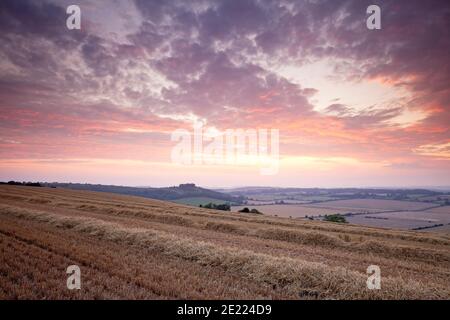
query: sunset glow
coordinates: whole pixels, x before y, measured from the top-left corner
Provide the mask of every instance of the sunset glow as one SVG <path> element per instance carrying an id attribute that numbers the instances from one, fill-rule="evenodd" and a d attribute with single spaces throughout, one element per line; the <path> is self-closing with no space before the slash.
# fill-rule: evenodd
<path id="1" fill-rule="evenodd" d="M 225 186 L 262 185 L 307 187 L 364 186 L 450 186 L 450 180 L 450 24 L 448 7 L 440 1 L 379 1 L 383 9 L 382 30 L 368 30 L 365 23 L 367 7 L 372 1 L 348 0 L 324 1 L 121 1 L 103 2 L 90 0 L 78 1 L 83 14 L 81 30 L 68 30 L 65 23 L 67 16 L 65 9 L 70 1 L 8 1 L 2 1 L 0 16 L 1 31 L 0 64 L 0 180 L 49 181 L 64 181 L 127 185 L 164 186 L 190 182 L 212 187 Z M 216 132 L 232 129 L 279 129 L 279 173 L 271 176 L 260 175 L 257 158 L 247 157 L 244 163 L 233 165 L 179 165 L 171 161 L 171 152 L 176 143 L 170 139 L 176 129 L 192 130 L 199 121 Z"/>

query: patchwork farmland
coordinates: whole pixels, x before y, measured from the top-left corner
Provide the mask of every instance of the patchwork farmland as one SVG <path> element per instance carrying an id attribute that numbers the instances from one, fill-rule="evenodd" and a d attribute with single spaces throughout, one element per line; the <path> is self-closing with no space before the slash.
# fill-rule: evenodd
<path id="1" fill-rule="evenodd" d="M 390 228 L 396 228 L 410 230 L 414 229 L 439 232 L 450 233 L 450 206 L 440 205 L 441 204 L 423 202 L 374 199 L 347 199 L 345 200 L 325 201 L 317 203 L 301 204 L 273 204 L 254 206 L 256 205 L 246 205 L 251 208 L 256 208 L 263 213 L 274 216 L 296 218 L 306 218 L 304 217 L 320 218 L 326 215 L 339 214 L 344 215 L 347 221 L 354 224 L 377 227 Z M 233 211 L 239 211 L 246 206 L 232 207 Z"/>

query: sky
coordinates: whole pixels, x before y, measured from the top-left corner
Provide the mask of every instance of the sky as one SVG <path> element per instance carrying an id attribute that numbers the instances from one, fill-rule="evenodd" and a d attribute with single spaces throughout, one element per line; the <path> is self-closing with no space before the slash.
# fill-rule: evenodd
<path id="1" fill-rule="evenodd" d="M 450 4 L 444 0 L 328 0 L 276 0 L 206 0 L 176 1 L 142 0 L 81 1 L 49 0 L 2 0 L 0 6 L 0 180 L 79 182 L 139 186 L 166 186 L 189 182 L 211 187 L 254 186 L 315 187 L 383 187 L 450 186 Z M 277 173 L 261 175 L 259 160 L 227 164 L 182 164 L 174 162 L 171 156 L 177 142 L 172 139 L 173 132 L 182 129 L 190 133 L 199 122 L 208 131 L 277 129 L 279 133 L 279 153 Z M 81 30 L 68 30 L 66 7 L 75 3 L 81 8 Z M 368 30 L 366 9 L 371 3 L 381 7 L 381 30 Z"/>

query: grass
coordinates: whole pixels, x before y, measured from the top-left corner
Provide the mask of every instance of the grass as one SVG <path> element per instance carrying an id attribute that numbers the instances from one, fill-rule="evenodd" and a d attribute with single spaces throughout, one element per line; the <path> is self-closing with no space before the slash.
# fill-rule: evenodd
<path id="1" fill-rule="evenodd" d="M 195 206 L 204 205 L 210 203 L 217 204 L 215 205 L 223 204 L 227 203 L 227 202 L 223 200 L 205 197 L 189 197 L 187 198 L 183 198 L 175 200 L 173 200 L 173 202 L 181 204 L 183 204 Z"/>

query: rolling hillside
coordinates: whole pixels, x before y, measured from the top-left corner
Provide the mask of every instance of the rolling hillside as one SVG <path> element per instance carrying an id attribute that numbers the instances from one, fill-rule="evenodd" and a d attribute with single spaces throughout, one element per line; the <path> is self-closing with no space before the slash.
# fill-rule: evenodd
<path id="1" fill-rule="evenodd" d="M 206 198 L 211 199 L 208 201 L 223 203 L 225 202 L 240 203 L 243 198 L 242 197 L 219 192 L 212 190 L 196 186 L 195 184 L 188 183 L 177 186 L 157 188 L 151 187 L 133 187 L 109 185 L 71 183 L 40 183 L 44 186 L 58 188 L 105 192 L 137 196 L 161 200 L 178 200 L 196 198 Z"/>
<path id="2" fill-rule="evenodd" d="M 390 230 L 348 225 L 209 210 L 139 197 L 89 191 L 0 185 L 0 299 L 105 299 L 114 298 L 137 299 L 411 299 L 450 299 L 450 237 L 440 234 Z M 380 265 L 382 280 L 380 290 L 369 290 L 366 286 L 368 265 Z M 66 268 L 70 265 L 78 265 L 81 270 L 81 290 L 68 290 Z"/>

